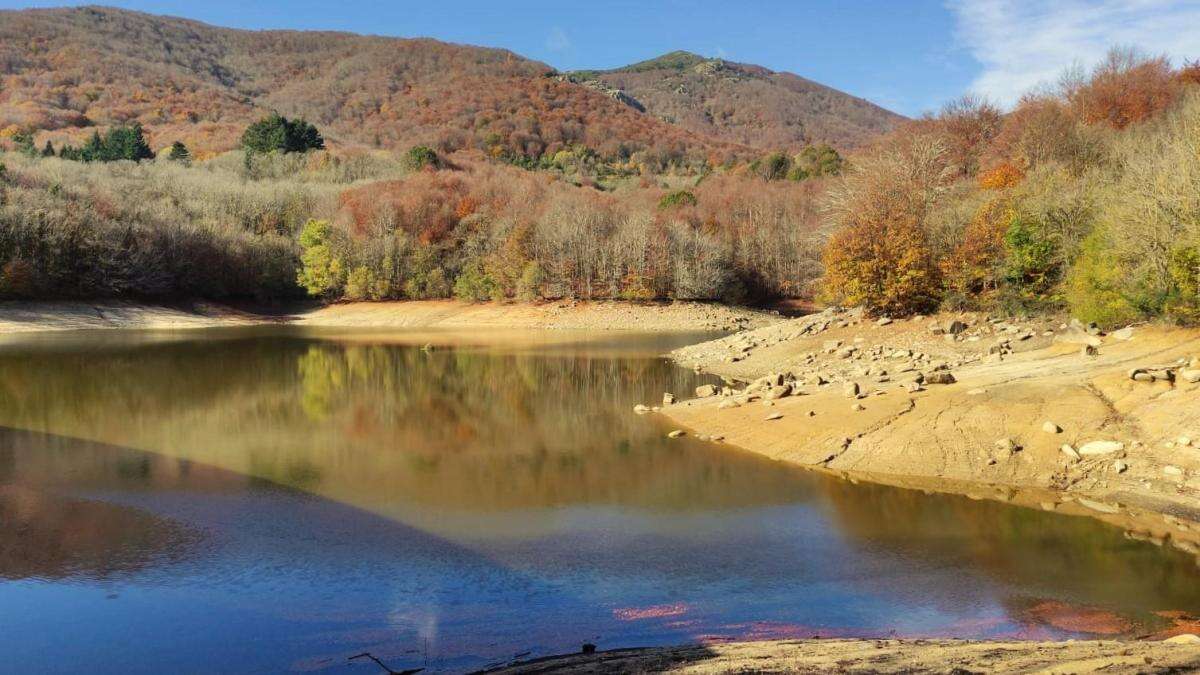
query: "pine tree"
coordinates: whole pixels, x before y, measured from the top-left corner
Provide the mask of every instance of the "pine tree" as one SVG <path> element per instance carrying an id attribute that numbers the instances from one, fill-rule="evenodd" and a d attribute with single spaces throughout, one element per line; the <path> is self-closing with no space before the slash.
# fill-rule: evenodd
<path id="1" fill-rule="evenodd" d="M 57 155 L 52 144 L 48 139 L 41 153 L 41 157 L 53 157 Z"/>
<path id="2" fill-rule="evenodd" d="M 168 155 L 169 160 L 185 163 L 185 164 L 190 163 L 191 159 L 190 151 L 188 149 L 185 144 L 179 141 L 175 141 L 172 145 Z"/>
<path id="3" fill-rule="evenodd" d="M 81 149 L 79 157 L 82 161 L 88 162 L 97 161 L 106 161 L 104 158 L 104 143 L 98 131 L 94 131 L 92 136 L 88 140 Z"/>
<path id="4" fill-rule="evenodd" d="M 312 149 L 321 149 L 325 147 L 323 138 L 316 127 L 303 120 L 290 120 L 276 113 L 272 114 L 254 123 L 247 128 L 242 137 L 242 145 L 247 152 L 267 153 L 277 151 L 285 153 L 298 152 L 305 152 Z"/>

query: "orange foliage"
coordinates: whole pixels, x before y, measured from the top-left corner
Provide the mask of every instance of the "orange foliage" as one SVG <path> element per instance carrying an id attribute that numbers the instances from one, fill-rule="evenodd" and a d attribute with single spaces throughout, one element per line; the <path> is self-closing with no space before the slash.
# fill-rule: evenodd
<path id="1" fill-rule="evenodd" d="M 980 175 L 978 181 L 980 188 L 991 190 L 999 190 L 1008 188 L 1017 185 L 1024 177 L 1024 173 L 1017 167 L 1010 162 L 1004 161 L 994 168 Z"/>
<path id="2" fill-rule="evenodd" d="M 980 306 L 986 305 L 986 296 L 996 291 L 996 269 L 1004 257 L 1004 236 L 1008 221 L 1008 208 L 999 200 L 995 200 L 983 206 L 964 230 L 961 240 L 951 254 L 941 260 L 940 265 L 947 289 L 959 295 L 961 301 L 971 301 Z"/>
<path id="3" fill-rule="evenodd" d="M 1086 81 L 1075 83 L 1068 88 L 1067 97 L 1077 116 L 1086 124 L 1104 124 L 1117 129 L 1149 119 L 1172 105 L 1179 94 L 1178 81 L 1166 57 L 1146 58 L 1130 51 L 1113 50 Z"/>

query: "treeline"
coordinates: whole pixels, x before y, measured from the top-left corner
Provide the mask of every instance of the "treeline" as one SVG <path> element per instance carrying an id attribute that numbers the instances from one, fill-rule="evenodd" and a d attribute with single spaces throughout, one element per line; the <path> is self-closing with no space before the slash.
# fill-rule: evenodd
<path id="1" fill-rule="evenodd" d="M 81 163 L 9 153 L 0 182 L 0 298 L 249 298 L 273 300 L 314 296 L 328 299 L 535 298 L 714 299 L 733 303 L 755 297 L 804 294 L 819 272 L 820 218 L 815 205 L 823 180 L 765 182 L 754 176 L 714 175 L 674 190 L 647 178 L 631 179 L 609 191 L 577 186 L 560 174 L 527 171 L 481 160 L 444 161 L 431 148 L 417 147 L 400 156 L 382 152 L 233 153 L 195 164 L 159 159 L 137 163 Z"/>
<path id="2" fill-rule="evenodd" d="M 825 249 L 823 291 L 827 301 L 864 305 L 877 313 L 895 315 L 964 308 L 1010 313 L 1068 310 L 1080 319 L 1113 325 L 1161 315 L 1185 323 L 1200 320 L 1200 86 L 1200 63 L 1174 69 L 1165 58 L 1150 58 L 1129 50 L 1115 50 L 1089 73 L 1067 75 L 1056 90 L 1028 95 L 1007 115 L 985 101 L 967 98 L 901 128 L 856 157 L 825 199 L 834 232 Z"/>

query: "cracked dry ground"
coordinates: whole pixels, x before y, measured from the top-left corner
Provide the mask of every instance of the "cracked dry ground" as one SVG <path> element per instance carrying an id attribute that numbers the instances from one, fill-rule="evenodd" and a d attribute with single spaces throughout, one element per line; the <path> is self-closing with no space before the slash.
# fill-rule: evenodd
<path id="1" fill-rule="evenodd" d="M 771 402 L 742 400 L 742 405 L 718 407 L 729 395 L 689 400 L 662 408 L 667 417 L 695 434 L 710 437 L 774 458 L 859 480 L 1007 501 L 1028 506 L 1096 517 L 1126 528 L 1130 535 L 1200 555 L 1200 439 L 1200 383 L 1131 380 L 1131 369 L 1188 362 L 1200 355 L 1200 331 L 1147 325 L 1116 336 L 1093 337 L 1048 318 L 1025 323 L 991 322 L 976 316 L 936 318 L 939 325 L 962 317 L 969 328 L 954 339 L 930 333 L 928 317 L 880 325 L 851 312 L 826 312 L 680 350 L 672 355 L 681 363 L 744 382 L 771 373 L 792 372 L 798 380 L 797 393 Z M 925 354 L 917 366 L 949 365 L 957 382 L 911 391 L 903 385 L 904 370 L 919 370 L 902 353 Z M 1094 441 L 1118 441 L 1125 447 L 1110 453 L 1073 458 L 1062 450 L 1063 444 L 1078 448 Z M 1096 356 L 1081 354 L 1081 341 L 1099 342 Z M 856 399 L 845 394 L 846 381 L 858 382 L 861 392 Z M 1010 340 L 1014 353 L 995 354 L 994 344 Z M 849 357 L 836 344 L 859 346 Z M 829 383 L 817 385 L 816 373 Z"/>

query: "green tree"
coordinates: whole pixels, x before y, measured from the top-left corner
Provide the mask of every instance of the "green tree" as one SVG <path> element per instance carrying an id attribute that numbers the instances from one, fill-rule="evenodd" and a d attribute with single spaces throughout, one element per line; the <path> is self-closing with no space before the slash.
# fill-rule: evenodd
<path id="1" fill-rule="evenodd" d="M 789 157 L 781 152 L 775 152 L 755 163 L 756 172 L 766 180 L 781 180 L 787 176 L 791 167 L 791 161 Z"/>
<path id="2" fill-rule="evenodd" d="M 259 153 L 280 152 L 284 153 L 303 152 L 314 149 L 323 149 L 325 146 L 323 138 L 316 127 L 303 120 L 290 120 L 277 113 L 272 113 L 249 126 L 242 135 L 241 144 L 246 151 Z"/>
<path id="3" fill-rule="evenodd" d="M 302 230 L 299 242 L 301 246 L 301 267 L 296 281 L 312 296 L 332 296 L 341 286 L 345 275 L 344 265 L 334 254 L 331 244 L 332 227 L 328 221 L 310 219 Z"/>
<path id="4" fill-rule="evenodd" d="M 36 157 L 38 154 L 34 144 L 34 138 L 32 134 L 28 132 L 19 132 L 12 137 L 14 143 L 16 147 L 17 151 L 30 157 Z"/>
<path id="5" fill-rule="evenodd" d="M 168 159 L 186 164 L 191 162 L 191 155 L 189 150 L 184 143 L 175 140 L 170 149 L 168 155 Z"/>
<path id="6" fill-rule="evenodd" d="M 154 154 L 145 139 L 141 125 L 136 123 L 131 126 L 121 126 L 110 129 L 103 139 L 100 156 L 102 161 L 115 161 L 122 160 L 137 161 L 154 158 Z"/>
<path id="7" fill-rule="evenodd" d="M 41 152 L 41 157 L 54 157 L 56 153 L 51 141 L 47 140 L 47 141 Z"/>

